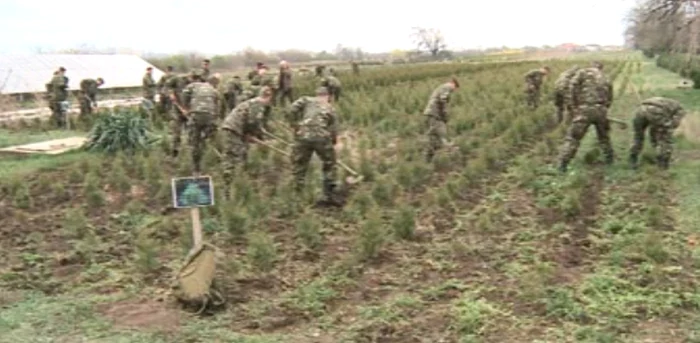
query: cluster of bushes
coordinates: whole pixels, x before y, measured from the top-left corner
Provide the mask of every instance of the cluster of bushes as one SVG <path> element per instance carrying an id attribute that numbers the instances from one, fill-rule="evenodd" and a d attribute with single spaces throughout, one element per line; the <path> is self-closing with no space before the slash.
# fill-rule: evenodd
<path id="1" fill-rule="evenodd" d="M 691 79 L 693 82 L 693 88 L 700 89 L 700 58 L 694 55 L 682 54 L 664 53 L 659 55 L 656 61 L 657 66 L 677 73 L 683 77 Z"/>

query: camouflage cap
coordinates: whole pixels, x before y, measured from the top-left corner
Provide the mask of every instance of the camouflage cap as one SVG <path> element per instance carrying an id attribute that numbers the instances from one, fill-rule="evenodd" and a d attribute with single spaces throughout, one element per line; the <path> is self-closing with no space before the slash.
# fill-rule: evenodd
<path id="1" fill-rule="evenodd" d="M 325 87 L 318 87 L 316 90 L 316 95 L 329 95 L 329 92 L 327 88 Z"/>
<path id="2" fill-rule="evenodd" d="M 100 77 L 99 77 L 95 80 L 98 82 L 102 84 L 104 84 L 104 79 Z"/>
<path id="3" fill-rule="evenodd" d="M 592 64 L 592 66 L 599 69 L 603 69 L 603 66 L 602 62 L 598 61 L 593 61 Z"/>

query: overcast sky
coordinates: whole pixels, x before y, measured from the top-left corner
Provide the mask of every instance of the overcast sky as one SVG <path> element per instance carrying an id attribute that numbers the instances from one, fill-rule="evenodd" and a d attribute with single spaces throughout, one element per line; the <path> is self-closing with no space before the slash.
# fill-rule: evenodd
<path id="1" fill-rule="evenodd" d="M 357 0 L 336 3 L 325 0 L 264 1 L 262 6 L 250 1 L 200 0 L 127 0 L 109 1 L 79 0 L 0 0 L 0 53 L 33 53 L 37 48 L 50 49 L 71 48 L 86 44 L 100 48 L 113 47 L 126 47 L 148 52 L 161 53 L 195 50 L 208 54 L 225 53 L 251 47 L 265 51 L 292 48 L 317 51 L 333 49 L 339 44 L 374 52 L 413 48 L 409 35 L 413 26 L 441 29 L 450 48 L 507 47 L 554 45 L 569 42 L 581 44 L 623 44 L 624 17 L 636 0 L 511 0 L 489 1 L 467 0 L 417 1 Z"/>

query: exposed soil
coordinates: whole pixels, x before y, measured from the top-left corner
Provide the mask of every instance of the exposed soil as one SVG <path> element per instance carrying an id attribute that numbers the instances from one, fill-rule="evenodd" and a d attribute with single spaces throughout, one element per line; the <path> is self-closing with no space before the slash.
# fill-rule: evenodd
<path id="1" fill-rule="evenodd" d="M 121 328 L 136 329 L 144 331 L 151 331 L 170 332 L 177 331 L 180 325 L 182 315 L 180 309 L 168 307 L 163 303 L 146 300 L 129 300 L 126 301 L 103 305 L 97 310 L 112 321 L 116 327 Z"/>

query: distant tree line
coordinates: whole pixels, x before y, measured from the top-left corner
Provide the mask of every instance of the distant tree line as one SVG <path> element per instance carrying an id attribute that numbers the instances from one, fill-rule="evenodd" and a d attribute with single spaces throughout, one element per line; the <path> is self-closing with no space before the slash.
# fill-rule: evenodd
<path id="1" fill-rule="evenodd" d="M 644 0 L 632 9 L 628 17 L 629 24 L 626 33 L 627 42 L 631 47 L 641 50 L 649 57 L 664 53 L 688 53 L 697 54 L 700 41 L 700 26 L 699 13 L 700 5 L 697 1 L 689 0 Z"/>
<path id="2" fill-rule="evenodd" d="M 700 2 L 693 0 L 645 0 L 637 5 L 629 14 L 629 23 L 626 33 L 628 45 L 643 52 L 645 56 L 652 58 L 657 57 L 656 62 L 658 66 L 678 73 L 682 76 L 692 79 L 696 88 L 700 88 L 700 60 L 697 55 L 700 51 Z"/>

